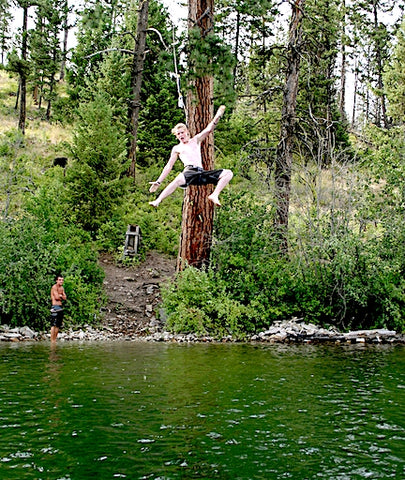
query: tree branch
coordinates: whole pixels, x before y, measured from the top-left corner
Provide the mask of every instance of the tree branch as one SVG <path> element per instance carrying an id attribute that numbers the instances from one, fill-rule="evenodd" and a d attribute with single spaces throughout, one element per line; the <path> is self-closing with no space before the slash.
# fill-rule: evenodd
<path id="1" fill-rule="evenodd" d="M 92 54 L 86 56 L 85 58 L 90 58 L 99 54 L 109 52 L 117 51 L 122 53 L 126 53 L 134 55 L 135 53 L 135 52 L 130 50 L 118 48 L 108 48 L 110 49 L 100 50 Z"/>

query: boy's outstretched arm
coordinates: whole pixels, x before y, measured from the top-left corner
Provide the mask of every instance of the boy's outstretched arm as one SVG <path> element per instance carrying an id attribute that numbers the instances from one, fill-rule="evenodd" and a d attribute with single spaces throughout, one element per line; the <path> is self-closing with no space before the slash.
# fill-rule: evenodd
<path id="1" fill-rule="evenodd" d="M 223 115 L 226 108 L 223 104 L 218 109 L 212 121 L 208 124 L 206 128 L 200 132 L 197 136 L 199 142 L 205 139 L 215 128 L 218 122 Z"/>
<path id="2" fill-rule="evenodd" d="M 158 189 L 160 185 L 164 180 L 170 172 L 172 169 L 174 164 L 178 157 L 178 154 L 174 147 L 173 147 L 169 161 L 167 163 L 163 169 L 162 172 L 156 181 L 150 182 L 148 183 L 151 184 L 151 185 L 149 189 L 150 192 L 154 192 Z"/>

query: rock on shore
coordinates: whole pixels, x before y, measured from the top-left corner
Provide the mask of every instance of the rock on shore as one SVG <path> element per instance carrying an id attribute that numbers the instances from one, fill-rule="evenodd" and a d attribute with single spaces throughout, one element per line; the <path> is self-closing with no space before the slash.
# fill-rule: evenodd
<path id="1" fill-rule="evenodd" d="M 390 330 L 382 329 L 351 331 L 343 334 L 334 328 L 326 329 L 310 323 L 306 323 L 301 319 L 295 319 L 275 322 L 269 329 L 246 337 L 244 342 L 277 343 L 284 343 L 288 344 L 295 343 L 318 344 L 322 343 L 345 344 L 405 344 L 405 335 Z M 215 342 L 236 342 L 232 335 L 221 338 L 215 338 L 208 335 L 199 336 L 192 334 L 174 334 L 164 330 L 164 324 L 153 318 L 148 328 L 143 331 L 141 335 L 132 332 L 124 333 L 105 326 L 99 329 L 89 326 L 74 330 L 70 329 L 59 333 L 58 340 L 63 342 L 76 341 L 123 341 L 167 342 L 180 343 Z M 0 341 L 13 342 L 49 340 L 50 336 L 49 332 L 35 332 L 28 327 L 11 328 L 6 325 L 0 325 Z"/>

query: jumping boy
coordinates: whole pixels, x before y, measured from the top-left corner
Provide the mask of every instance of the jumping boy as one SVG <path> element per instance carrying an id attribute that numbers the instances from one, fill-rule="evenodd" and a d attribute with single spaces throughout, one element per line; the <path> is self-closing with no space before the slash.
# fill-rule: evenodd
<path id="1" fill-rule="evenodd" d="M 207 197 L 216 205 L 221 206 L 218 198 L 220 193 L 233 177 L 232 171 L 227 169 L 221 169 L 205 171 L 202 166 L 201 149 L 201 143 L 215 128 L 219 120 L 222 116 L 226 107 L 222 105 L 218 110 L 212 121 L 208 124 L 206 128 L 194 137 L 190 137 L 189 131 L 186 125 L 181 123 L 176 125 L 172 130 L 172 132 L 180 142 L 172 148 L 171 155 L 159 178 L 155 181 L 151 183 L 150 192 L 155 192 L 173 168 L 174 164 L 179 157 L 183 163 L 185 168 L 161 193 L 155 201 L 149 202 L 153 207 L 157 207 L 163 199 L 170 195 L 179 187 L 185 188 L 190 185 L 204 185 L 211 184 L 216 185 L 215 191 Z"/>

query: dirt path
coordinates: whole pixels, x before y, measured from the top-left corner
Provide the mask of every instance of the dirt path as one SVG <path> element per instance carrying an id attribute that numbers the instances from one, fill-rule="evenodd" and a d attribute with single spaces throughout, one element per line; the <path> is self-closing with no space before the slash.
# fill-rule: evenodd
<path id="1" fill-rule="evenodd" d="M 118 266 L 110 255 L 103 255 L 100 259 L 100 263 L 105 273 L 104 287 L 108 300 L 104 313 L 103 326 L 112 332 L 127 335 L 145 335 L 160 329 L 160 322 L 156 320 L 154 312 L 161 300 L 160 293 L 160 284 L 175 274 L 176 260 L 156 252 L 149 252 L 146 257 L 145 261 L 134 267 Z"/>

